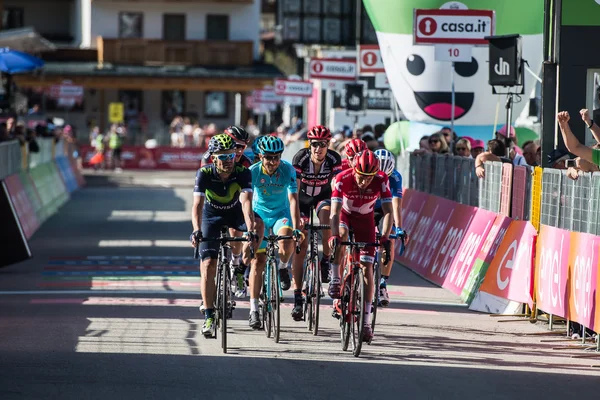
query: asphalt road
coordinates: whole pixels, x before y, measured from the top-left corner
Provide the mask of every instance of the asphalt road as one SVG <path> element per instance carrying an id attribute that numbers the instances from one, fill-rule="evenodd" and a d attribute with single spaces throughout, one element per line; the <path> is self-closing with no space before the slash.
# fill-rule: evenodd
<path id="1" fill-rule="evenodd" d="M 337 321 L 330 317 L 327 301 L 321 313 L 321 334 L 315 337 L 289 316 L 290 302 L 286 303 L 280 344 L 266 338 L 262 331 L 253 331 L 247 326 L 248 300 L 239 302 L 229 332 L 230 354 L 222 355 L 218 341 L 203 338 L 200 332 L 202 321 L 199 311 L 199 275 L 187 239 L 191 230 L 190 213 L 193 173 L 125 173 L 116 178 L 100 173 L 88 181 L 94 185 L 80 191 L 33 236 L 31 243 L 34 259 L 0 270 L 0 399 L 177 399 L 181 398 L 262 399 L 402 398 L 407 399 L 560 399 L 576 397 L 590 400 L 598 397 L 600 358 L 571 358 L 585 353 L 580 348 L 552 349 L 567 344 L 539 334 L 547 331 L 544 326 L 521 322 L 500 323 L 500 319 L 468 311 L 451 293 L 431 285 L 397 264 L 391 278 L 392 306 L 379 314 L 375 340 L 358 359 L 340 349 Z"/>

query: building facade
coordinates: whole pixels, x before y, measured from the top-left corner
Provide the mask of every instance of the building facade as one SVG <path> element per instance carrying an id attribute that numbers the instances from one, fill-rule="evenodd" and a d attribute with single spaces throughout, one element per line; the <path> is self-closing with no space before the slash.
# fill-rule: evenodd
<path id="1" fill-rule="evenodd" d="M 281 73 L 277 68 L 261 62 L 260 49 L 261 0 L 153 0 L 131 1 L 99 0 L 56 0 L 51 3 L 39 0 L 3 0 L 3 30 L 30 26 L 57 46 L 57 50 L 41 54 L 47 63 L 42 70 L 33 74 L 14 76 L 19 88 L 28 88 L 31 100 L 40 102 L 47 113 L 62 117 L 68 113 L 68 120 L 81 131 L 95 124 L 106 129 L 112 116 L 108 115 L 109 103 L 123 103 L 125 122 L 144 134 L 138 140 L 154 137 L 160 141 L 174 115 L 187 116 L 201 124 L 214 123 L 221 128 L 240 120 L 245 121 L 244 98 L 251 91 L 272 83 Z M 50 88 L 64 82 L 84 88 L 83 100 L 71 104 L 51 99 Z"/>

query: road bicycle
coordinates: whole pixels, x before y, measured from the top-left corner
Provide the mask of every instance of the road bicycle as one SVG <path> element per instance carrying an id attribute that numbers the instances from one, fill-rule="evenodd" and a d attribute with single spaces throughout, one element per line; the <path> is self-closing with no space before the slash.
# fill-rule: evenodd
<path id="1" fill-rule="evenodd" d="M 302 287 L 305 295 L 304 308 L 304 319 L 307 323 L 307 327 L 315 336 L 318 335 L 320 301 L 324 294 L 322 288 L 318 251 L 319 231 L 326 230 L 330 230 L 330 225 L 318 224 L 314 224 L 314 207 L 311 207 L 310 214 L 310 223 L 305 225 L 308 232 L 309 248 L 306 259 L 306 266 L 304 270 Z"/>
<path id="2" fill-rule="evenodd" d="M 280 326 L 281 304 L 283 296 L 279 274 L 277 254 L 279 249 L 278 242 L 282 240 L 296 239 L 292 236 L 288 235 L 271 235 L 264 238 L 267 243 L 266 252 L 266 260 L 265 269 L 263 275 L 263 283 L 259 299 L 259 313 L 265 333 L 268 338 L 272 337 L 277 344 L 280 338 Z M 300 253 L 300 248 L 298 242 L 296 242 L 296 253 Z"/>
<path id="3" fill-rule="evenodd" d="M 221 332 L 221 345 L 223 353 L 227 353 L 227 319 L 231 318 L 236 302 L 232 300 L 231 289 L 231 270 L 229 265 L 231 256 L 231 247 L 229 243 L 234 242 L 245 242 L 253 240 L 253 237 L 232 237 L 228 236 L 228 226 L 221 226 L 220 237 L 210 238 L 197 238 L 194 253 L 194 259 L 199 259 L 199 243 L 204 242 L 219 242 L 220 244 L 217 266 L 216 283 L 216 294 L 214 304 L 215 311 L 214 316 L 214 322 Z M 255 256 L 251 246 L 251 259 Z M 215 330 L 214 339 L 217 339 L 217 330 Z"/>

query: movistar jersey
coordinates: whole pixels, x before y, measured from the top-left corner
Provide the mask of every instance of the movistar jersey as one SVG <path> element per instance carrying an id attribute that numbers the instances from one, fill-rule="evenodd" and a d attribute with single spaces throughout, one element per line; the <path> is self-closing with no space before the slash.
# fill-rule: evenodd
<path id="1" fill-rule="evenodd" d="M 246 168 L 238 164 L 236 164 L 232 173 L 226 182 L 222 181 L 219 177 L 214 164 L 200 168 L 197 172 L 195 181 L 194 196 L 204 196 L 205 198 L 203 213 L 222 214 L 240 206 L 239 195 L 242 192 L 252 192 L 252 177 L 250 171 Z"/>
<path id="2" fill-rule="evenodd" d="M 250 167 L 252 178 L 252 186 L 254 191 L 253 200 L 253 209 L 262 212 L 269 212 L 275 215 L 285 210 L 289 210 L 289 203 L 288 194 L 297 193 L 297 187 L 296 174 L 295 170 L 291 164 L 282 160 L 276 172 L 270 176 L 263 170 L 262 162 L 258 162 Z"/>
<path id="3" fill-rule="evenodd" d="M 390 190 L 393 198 L 402 198 L 402 177 L 400 173 L 395 169 L 389 177 Z M 381 209 L 381 201 L 378 199 L 375 204 L 374 209 Z"/>

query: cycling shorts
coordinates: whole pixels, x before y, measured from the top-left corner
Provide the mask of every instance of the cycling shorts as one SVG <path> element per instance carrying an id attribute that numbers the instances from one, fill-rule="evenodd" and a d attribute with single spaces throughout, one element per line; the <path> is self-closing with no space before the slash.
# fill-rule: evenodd
<path id="1" fill-rule="evenodd" d="M 321 210 L 325 207 L 331 207 L 331 200 L 329 199 L 320 200 L 316 198 L 312 198 L 315 200 L 313 202 L 305 203 L 299 203 L 299 209 L 302 217 L 310 218 L 310 211 L 312 206 L 314 206 L 317 216 Z M 322 223 L 328 223 L 328 221 L 322 221 Z"/>
<path id="2" fill-rule="evenodd" d="M 202 236 L 206 238 L 215 238 L 220 236 L 222 226 L 226 226 L 245 233 L 247 229 L 245 222 L 244 216 L 240 207 L 237 207 L 224 215 L 218 214 L 213 214 L 203 215 L 201 228 Z M 210 259 L 218 259 L 219 249 L 220 243 L 216 241 L 211 241 L 209 242 L 201 242 L 199 247 L 200 253 L 201 260 Z"/>
<path id="3" fill-rule="evenodd" d="M 268 217 L 265 215 L 261 215 L 262 213 L 258 211 L 256 213 L 263 221 L 265 226 L 264 233 L 265 237 L 269 235 L 271 228 L 274 235 L 279 235 L 282 228 L 289 228 L 291 232 L 293 227 L 290 211 L 289 209 L 276 215 Z M 260 245 L 257 253 L 265 252 L 267 245 L 267 241 L 263 240 Z M 287 234 L 292 234 L 290 232 Z"/>
<path id="4" fill-rule="evenodd" d="M 381 223 L 383 219 L 384 215 L 383 209 L 379 208 L 374 210 L 374 216 L 375 226 L 378 227 L 379 231 L 381 231 Z M 395 230 L 395 224 L 393 224 L 392 227 L 392 234 Z"/>
<path id="5" fill-rule="evenodd" d="M 376 239 L 376 233 L 374 220 L 372 216 L 360 217 L 352 216 L 342 211 L 340 214 L 340 227 L 345 227 L 348 231 L 352 230 L 354 234 L 354 241 L 359 242 L 366 242 L 373 243 Z M 376 248 L 372 246 L 369 246 L 360 250 L 360 262 L 374 263 Z"/>

